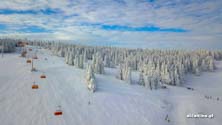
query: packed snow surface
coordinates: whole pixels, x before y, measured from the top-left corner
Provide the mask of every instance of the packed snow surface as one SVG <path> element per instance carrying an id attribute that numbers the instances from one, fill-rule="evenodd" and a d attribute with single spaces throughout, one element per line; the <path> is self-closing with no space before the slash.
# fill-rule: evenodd
<path id="1" fill-rule="evenodd" d="M 218 69 L 214 72 L 203 73 L 198 77 L 191 75 L 186 77 L 186 82 L 182 87 L 171 86 L 167 86 L 167 89 L 150 90 L 136 84 L 130 85 L 123 81 L 116 79 L 116 69 L 105 68 L 105 75 L 96 75 L 96 83 L 98 88 L 95 93 L 91 93 L 87 89 L 85 78 L 85 70 L 75 68 L 64 63 L 64 58 L 53 56 L 48 50 L 38 49 L 38 59 L 34 61 L 34 67 L 39 71 L 35 72 L 31 72 L 31 64 L 26 63 L 26 58 L 19 57 L 20 53 L 5 54 L 3 58 L 0 58 L 0 125 L 168 125 L 220 125 L 222 122 L 222 62 L 216 62 Z M 213 114 L 215 118 L 187 118 L 187 114 L 199 114 L 197 113 L 208 114 Z M 60 105 L 63 113 L 60 117 L 53 114 L 57 110 Z M 31 88 L 34 81 L 40 87 L 36 91 Z M 137 73 L 133 73 L 133 81 L 137 81 L 138 77 Z M 46 79 L 40 79 L 41 74 L 46 74 Z M 188 90 L 186 87 L 194 88 L 194 90 Z M 168 115 L 169 122 L 165 120 Z"/>

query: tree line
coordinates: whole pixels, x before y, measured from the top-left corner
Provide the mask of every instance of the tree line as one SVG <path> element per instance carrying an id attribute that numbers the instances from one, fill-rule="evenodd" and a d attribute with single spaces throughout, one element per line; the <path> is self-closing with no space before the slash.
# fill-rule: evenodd
<path id="1" fill-rule="evenodd" d="M 132 71 L 136 71 L 140 73 L 139 78 L 138 84 L 147 87 L 151 89 L 156 89 L 164 85 L 164 84 L 181 86 L 180 85 L 185 82 L 185 77 L 188 73 L 197 75 L 198 76 L 203 72 L 208 71 L 213 72 L 216 68 L 215 64 L 215 60 L 222 60 L 222 50 L 208 50 L 200 49 L 196 50 L 174 49 L 135 49 L 112 47 L 88 46 L 71 44 L 59 42 L 43 41 L 28 41 L 29 45 L 43 47 L 43 48 L 51 50 L 53 54 L 57 56 L 64 57 L 67 64 L 74 66 L 78 68 L 87 69 L 87 74 L 91 77 L 87 79 L 88 83 L 95 83 L 95 79 L 93 73 L 101 74 L 105 73 L 104 67 L 115 68 L 119 69 L 116 78 L 123 80 L 132 85 Z M 19 40 L 7 40 L 9 43 L 14 42 Z"/>

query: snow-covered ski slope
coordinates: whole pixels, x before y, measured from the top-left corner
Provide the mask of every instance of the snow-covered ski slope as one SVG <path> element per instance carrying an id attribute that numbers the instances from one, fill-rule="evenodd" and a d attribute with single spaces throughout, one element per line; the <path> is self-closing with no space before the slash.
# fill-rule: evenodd
<path id="1" fill-rule="evenodd" d="M 193 87 L 194 91 L 188 90 L 184 87 L 178 87 L 168 86 L 168 89 L 160 89 L 155 91 L 151 91 L 147 88 L 136 85 L 129 85 L 126 83 L 115 78 L 115 69 L 105 69 L 105 75 L 96 75 L 96 81 L 98 88 L 94 94 L 88 92 L 85 81 L 85 70 L 75 68 L 64 63 L 64 59 L 59 57 L 54 56 L 47 50 L 40 49 L 38 52 L 38 59 L 34 61 L 34 67 L 39 71 L 35 72 L 31 72 L 31 65 L 26 63 L 26 59 L 15 53 L 11 54 L 6 54 L 0 60 L 0 125 L 169 125 L 219 125 L 222 121 L 222 62 L 217 62 L 218 69 L 216 72 L 208 73 L 203 73 L 200 77 L 188 76 L 186 86 Z M 206 118 L 192 119 L 185 118 L 188 113 L 198 114 L 196 113 L 214 114 L 214 118 L 210 119 Z M 56 111 L 58 106 L 60 106 L 63 112 L 63 116 L 54 116 L 54 112 Z M 34 81 L 39 85 L 39 89 L 35 90 L 31 88 Z M 46 79 L 40 79 L 40 77 L 43 73 L 46 75 Z M 204 95 L 212 96 L 212 99 L 206 99 Z M 170 121 L 168 123 L 165 119 L 168 114 Z M 216 97 L 220 97 L 220 101 L 216 101 Z M 135 75 L 133 78 L 137 78 Z"/>

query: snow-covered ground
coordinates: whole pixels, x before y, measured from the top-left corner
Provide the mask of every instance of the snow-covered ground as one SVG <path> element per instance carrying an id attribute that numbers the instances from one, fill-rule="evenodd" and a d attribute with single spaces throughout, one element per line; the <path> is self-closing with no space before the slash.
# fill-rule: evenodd
<path id="1" fill-rule="evenodd" d="M 31 72 L 31 65 L 26 63 L 26 59 L 19 57 L 19 54 L 5 54 L 3 58 L 0 58 L 0 125 L 86 125 L 168 125 L 219 125 L 222 121 L 222 62 L 217 62 L 218 69 L 215 72 L 205 73 L 198 77 L 194 76 L 188 76 L 186 83 L 183 87 L 167 86 L 169 89 L 161 89 L 153 91 L 138 85 L 130 85 L 122 81 L 115 78 L 116 69 L 105 69 L 105 75 L 96 75 L 96 81 L 98 89 L 94 94 L 88 92 L 85 81 L 85 70 L 75 68 L 64 63 L 64 58 L 54 56 L 47 50 L 40 49 L 38 53 L 39 59 L 34 61 L 34 66 L 39 71 L 35 72 Z M 214 114 L 214 118 L 186 118 L 186 115 L 191 113 L 196 114 L 200 113 L 205 114 Z M 60 105 L 63 112 L 63 116 L 54 116 L 54 113 L 59 105 Z M 39 89 L 35 90 L 31 89 L 34 80 L 39 85 Z M 40 77 L 43 73 L 46 75 L 47 79 L 40 79 Z M 194 88 L 194 92 L 185 88 L 190 87 Z M 168 123 L 165 119 L 168 114 L 169 121 Z M 206 99 L 205 96 L 211 96 L 211 99 Z M 219 102 L 216 98 L 219 97 Z"/>

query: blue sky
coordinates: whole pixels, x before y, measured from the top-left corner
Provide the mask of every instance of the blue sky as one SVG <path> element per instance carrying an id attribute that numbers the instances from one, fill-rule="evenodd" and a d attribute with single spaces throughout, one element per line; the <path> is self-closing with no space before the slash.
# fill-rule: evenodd
<path id="1" fill-rule="evenodd" d="M 154 0 L 46 0 L 2 0 L 0 6 L 0 37 L 5 37 L 22 38 L 48 40 L 73 41 L 84 44 L 91 44 L 133 47 L 179 47 L 183 46 L 192 47 L 192 45 L 197 45 L 201 47 L 215 47 L 222 46 L 222 1 L 218 0 Z"/>

